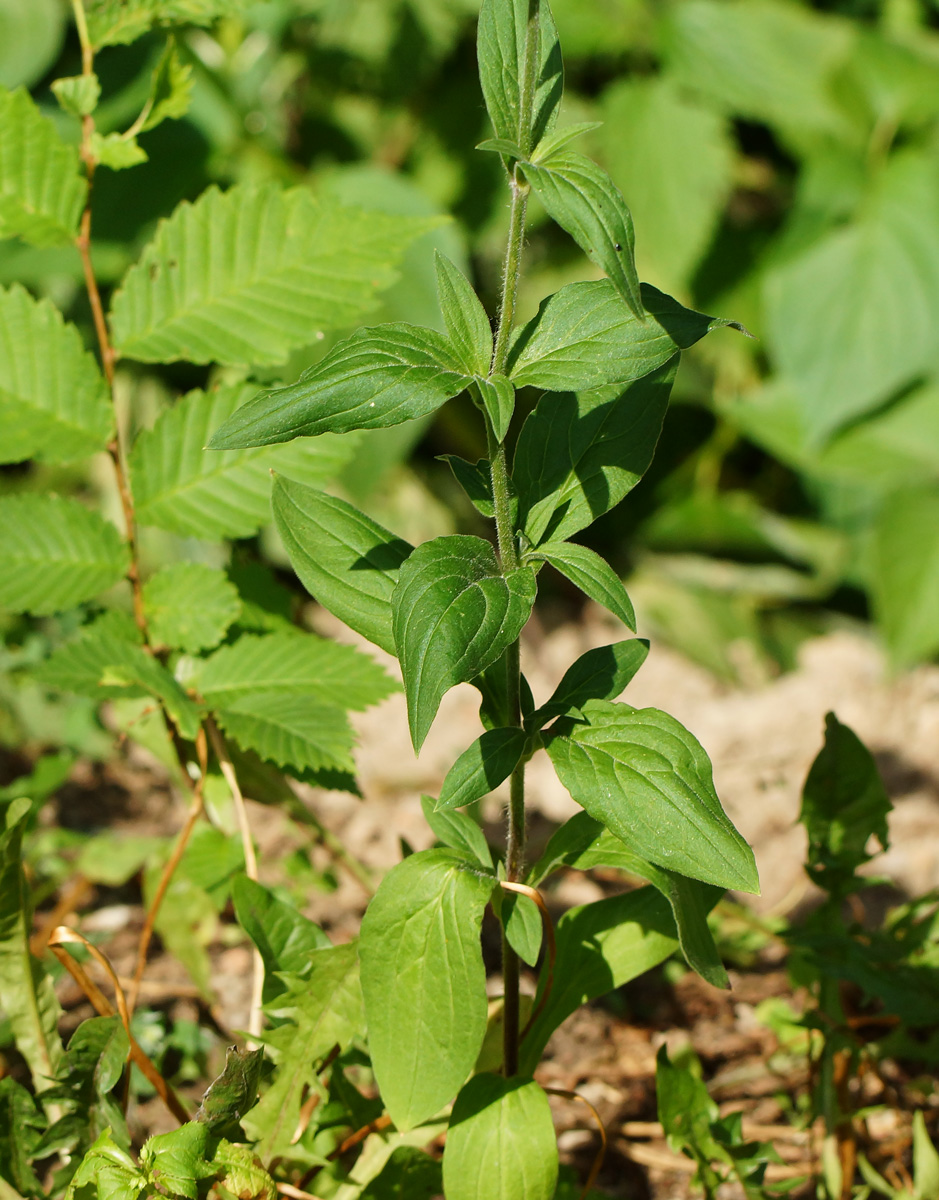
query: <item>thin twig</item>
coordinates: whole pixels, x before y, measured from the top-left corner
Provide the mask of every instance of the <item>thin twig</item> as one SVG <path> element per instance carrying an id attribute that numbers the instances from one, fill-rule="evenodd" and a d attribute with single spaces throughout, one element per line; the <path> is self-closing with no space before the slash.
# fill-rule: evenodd
<path id="1" fill-rule="evenodd" d="M 587 1107 L 597 1124 L 601 1142 L 600 1148 L 595 1158 L 581 1194 L 580 1200 L 585 1200 L 597 1178 L 602 1167 L 607 1148 L 607 1135 L 605 1126 L 596 1108 L 582 1095 L 575 1091 L 550 1087 L 543 1089 L 549 1094 L 579 1102 Z"/>
<path id="2" fill-rule="evenodd" d="M 334 1161 L 363 1141 L 372 1133 L 381 1131 L 391 1126 L 391 1118 L 386 1114 L 365 1125 L 346 1138 L 341 1144 L 326 1156 L 329 1161 Z"/>
<path id="3" fill-rule="evenodd" d="M 544 899 L 538 890 L 530 886 L 509 881 L 500 881 L 502 889 L 527 896 L 534 902 L 539 909 L 543 924 L 547 948 L 545 975 L 545 981 L 541 996 L 520 1035 L 519 1042 L 523 1041 L 538 1017 L 544 1009 L 553 987 L 556 961 L 556 941 L 554 927 Z"/>

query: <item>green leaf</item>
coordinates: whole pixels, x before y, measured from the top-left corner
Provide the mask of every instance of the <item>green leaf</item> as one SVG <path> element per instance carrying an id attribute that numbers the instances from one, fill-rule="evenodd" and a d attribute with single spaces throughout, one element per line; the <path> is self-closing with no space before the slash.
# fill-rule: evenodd
<path id="1" fill-rule="evenodd" d="M 919 1196 L 924 1198 L 939 1193 L 939 1155 L 927 1131 L 922 1110 L 917 1110 L 913 1116 L 913 1159 L 915 1188 Z"/>
<path id="2" fill-rule="evenodd" d="M 241 0 L 86 0 L 89 36 L 96 49 L 107 45 L 126 44 L 135 41 L 155 25 L 174 24 L 207 25 L 220 16 L 230 15 L 243 7 Z"/>
<path id="3" fill-rule="evenodd" d="M 78 117 L 91 114 L 97 106 L 101 89 L 97 74 L 83 74 L 77 76 L 58 78 L 51 84 L 51 88 L 63 111 Z"/>
<path id="4" fill-rule="evenodd" d="M 418 1148 L 404 1145 L 395 1149 L 378 1175 L 366 1185 L 360 1196 L 360 1200 L 435 1200 L 442 1192 L 441 1164 L 437 1160 Z"/>
<path id="5" fill-rule="evenodd" d="M 493 338 L 489 319 L 483 306 L 467 278 L 449 258 L 435 250 L 435 261 L 438 299 L 450 341 L 457 353 L 465 374 L 488 376 L 493 349 Z"/>
<path id="6" fill-rule="evenodd" d="M 931 656 L 939 646 L 939 494 L 934 486 L 915 489 L 901 488 L 888 496 L 876 520 L 870 549 L 869 578 L 876 616 L 893 661 L 898 665 L 910 666 Z"/>
<path id="7" fill-rule="evenodd" d="M 18 236 L 35 246 L 42 247 L 68 244 L 74 238 L 87 193 L 87 183 L 80 173 L 80 163 L 77 150 L 60 139 L 53 123 L 43 116 L 25 90 L 10 92 L 0 88 L 0 237 Z"/>
<path id="8" fill-rule="evenodd" d="M 558 1150 L 552 1115 L 546 1094 L 534 1080 L 479 1074 L 464 1086 L 454 1104 L 443 1159 L 443 1177 L 447 1200 L 550 1200 L 554 1197 L 558 1174 Z"/>
<path id="9" fill-rule="evenodd" d="M 519 506 L 518 522 L 532 544 L 570 537 L 619 503 L 638 482 L 650 465 L 662 426 L 677 365 L 677 359 L 628 386 L 577 395 L 548 393 L 542 397 L 523 425 L 516 448 L 513 475 Z"/>
<path id="10" fill-rule="evenodd" d="M 477 37 L 477 50 L 480 81 L 488 112 L 497 138 L 518 146 L 528 154 L 554 126 L 563 90 L 563 68 L 557 32 L 547 0 L 539 0 L 540 19 L 539 26 L 540 40 L 530 126 L 523 129 L 521 105 L 530 4 L 528 0 L 484 0 L 480 13 Z"/>
<path id="11" fill-rule="evenodd" d="M 154 238 L 113 297 L 111 318 L 115 347 L 123 356 L 149 362 L 218 362 L 230 365 L 275 364 L 285 361 L 291 349 L 314 342 L 318 330 L 353 325 L 375 302 L 376 293 L 393 283 L 399 258 L 409 242 L 429 228 L 428 220 L 361 212 L 315 196 L 303 189 L 283 190 L 273 183 L 237 185 L 224 194 L 213 186 L 194 203 L 184 202 L 158 227 Z"/>
<path id="12" fill-rule="evenodd" d="M 500 443 L 505 440 L 515 408 L 515 387 L 507 377 L 498 374 L 485 378 L 477 375 L 475 382 L 480 394 L 484 408 L 492 425 L 496 439 Z"/>
<path id="13" fill-rule="evenodd" d="M 816 884 L 836 896 L 850 890 L 856 869 L 871 858 L 866 846 L 873 836 L 885 851 L 889 844 L 887 818 L 892 806 L 872 755 L 855 734 L 831 712 L 826 717 L 825 744 L 812 764 L 804 787 L 799 821 L 805 826 L 809 842 L 806 871 Z"/>
<path id="14" fill-rule="evenodd" d="M 752 851 L 724 814 L 714 789 L 709 759 L 697 740 L 677 720 L 653 708 L 639 709 L 603 701 L 588 701 L 582 708 L 584 724 L 565 717 L 542 736 L 562 783 L 578 803 L 636 852 L 653 863 L 720 887 L 757 893 L 759 885 Z"/>
<path id="15" fill-rule="evenodd" d="M 272 502 L 275 523 L 298 576 L 309 592 L 326 608 L 359 633 L 391 654 L 395 653 L 392 619 L 392 597 L 400 568 L 414 548 L 345 501 L 279 477 L 274 482 Z"/>
<path id="16" fill-rule="evenodd" d="M 90 599 L 115 584 L 124 576 L 128 561 L 127 547 L 116 528 L 75 500 L 49 495 L 28 495 L 0 496 L 0 560 L 5 565 L 0 580 L 0 608 L 42 615 L 64 610 Z"/>
<path id="17" fill-rule="evenodd" d="M 667 901 L 653 888 L 647 887 L 568 910 L 559 920 L 556 931 L 557 951 L 554 982 L 549 998 L 522 1043 L 520 1068 L 524 1073 L 534 1070 L 552 1033 L 569 1016 L 586 1003 L 610 992 L 660 963 L 678 948 L 673 919 Z"/>
<path id="18" fill-rule="evenodd" d="M 591 599 L 605 607 L 635 633 L 635 616 L 634 609 L 622 582 L 607 562 L 596 552 L 585 546 L 560 541 L 540 543 L 539 549 L 528 556 L 529 560 L 541 559 L 549 563 Z"/>
<path id="19" fill-rule="evenodd" d="M 207 1126 L 212 1135 L 223 1133 L 229 1128 L 237 1126 L 241 1119 L 256 1103 L 264 1056 L 263 1049 L 239 1050 L 235 1045 L 226 1051 L 226 1063 L 223 1071 L 210 1085 L 204 1094 L 194 1119 Z"/>
<path id="20" fill-rule="evenodd" d="M 152 1184 L 158 1184 L 163 1193 L 192 1200 L 197 1198 L 199 1181 L 215 1173 L 206 1160 L 210 1152 L 208 1146 L 208 1130 L 205 1124 L 193 1120 L 168 1133 L 150 1137 L 141 1148 L 139 1159 Z"/>
<path id="21" fill-rule="evenodd" d="M 32 916 L 31 889 L 24 874 L 23 837 L 31 809 L 30 800 L 22 799 L 11 802 L 2 814 L 5 820 L 0 836 L 0 1007 L 8 1020 L 18 1050 L 29 1067 L 35 1093 L 40 1094 L 49 1087 L 63 1051 L 56 1030 L 60 1009 L 50 979 L 41 965 L 29 952 Z"/>
<path id="22" fill-rule="evenodd" d="M 539 908 L 530 897 L 500 889 L 500 897 L 493 896 L 493 907 L 504 929 L 506 937 L 510 945 L 524 962 L 532 967 L 536 967 L 544 936 L 543 920 Z"/>
<path id="23" fill-rule="evenodd" d="M 278 1067 L 273 1084 L 241 1123 L 250 1139 L 257 1142 L 255 1151 L 265 1163 L 287 1150 L 298 1125 L 302 1100 L 306 1089 L 318 1089 L 318 1076 L 322 1061 L 338 1043 L 342 1050 L 363 1031 L 363 1005 L 356 943 L 348 944 L 313 951 L 310 955 L 310 968 L 301 980 L 291 976 L 290 989 L 267 1009 L 269 1015 L 284 1020 L 286 1024 L 265 1033 L 265 1045 Z"/>
<path id="24" fill-rule="evenodd" d="M 493 866 L 492 855 L 484 834 L 478 823 L 470 815 L 455 811 L 437 811 L 433 798 L 426 796 L 421 796 L 421 804 L 423 813 L 437 839 L 446 846 L 469 854 L 479 862 L 485 870 L 491 871 Z"/>
<path id="25" fill-rule="evenodd" d="M 63 321 L 61 314 L 48 300 L 37 301 L 16 284 L 9 291 L 0 289 L 0 462 L 18 462 L 35 456 L 51 462 L 63 462 L 89 455 L 105 447 L 112 434 L 114 419 L 107 387 L 92 355 L 86 352 L 76 327 Z"/>
<path id="26" fill-rule="evenodd" d="M 618 294 L 638 320 L 643 321 L 644 311 L 634 257 L 634 233 L 632 217 L 622 195 L 606 171 L 587 157 L 573 152 L 555 151 L 547 161 L 522 164 L 525 175 L 550 216 L 570 234 L 589 258 L 603 270 Z"/>
<path id="27" fill-rule="evenodd" d="M 311 701 L 308 695 L 296 692 L 259 691 L 242 694 L 226 700 L 215 712 L 220 725 L 244 750 L 253 750 L 262 757 L 283 767 L 297 769 L 354 771 L 354 764 L 351 753 L 355 738 L 344 711 L 333 704 Z"/>
<path id="28" fill-rule="evenodd" d="M 7 1074 L 0 1081 L 0 1193 L 3 1192 L 2 1181 L 6 1181 L 24 1195 L 42 1195 L 42 1187 L 32 1168 L 33 1152 L 39 1140 L 39 1130 L 45 1127 L 46 1119 L 28 1090 Z M 15 1196 L 6 1195 L 4 1200 L 15 1200 Z"/>
<path id="29" fill-rule="evenodd" d="M 137 518 L 142 524 L 155 525 L 186 537 L 211 539 L 251 537 L 270 517 L 271 470 L 282 471 L 305 485 L 322 486 L 346 464 L 356 450 L 356 439 L 327 436 L 313 441 L 302 439 L 285 446 L 216 452 L 203 449 L 213 433 L 257 392 L 251 384 L 235 384 L 187 394 L 160 415 L 152 429 L 139 435 L 131 453 L 130 464 Z"/>
<path id="30" fill-rule="evenodd" d="M 144 604 L 151 636 L 155 642 L 194 654 L 217 645 L 241 612 L 241 603 L 236 589 L 222 571 L 197 563 L 179 563 L 162 569 L 149 579 L 143 589 Z"/>
<path id="31" fill-rule="evenodd" d="M 322 930 L 293 907 L 275 896 L 273 892 L 244 875 L 239 875 L 233 884 L 232 895 L 236 918 L 259 951 L 265 967 L 264 1000 L 266 1004 L 285 991 L 285 985 L 275 977 L 277 972 L 301 974 L 310 967 L 311 951 L 329 948 L 330 941 Z"/>
<path id="32" fill-rule="evenodd" d="M 555 130 L 542 139 L 531 156 L 532 163 L 548 162 L 555 153 L 575 139 L 602 126 L 602 121 L 576 122 Z"/>
<path id="33" fill-rule="evenodd" d="M 93 1184 L 95 1189 L 92 1194 L 99 1200 L 135 1200 L 147 1186 L 148 1180 L 144 1172 L 139 1169 L 131 1157 L 114 1142 L 110 1130 L 105 1130 L 88 1149 L 71 1180 L 65 1195 L 65 1200 L 75 1200 L 88 1195 L 90 1190 L 86 1185 Z"/>
<path id="34" fill-rule="evenodd" d="M 0 86 L 14 88 L 22 84 L 31 87 L 39 82 L 55 64 L 61 53 L 64 39 L 66 14 L 65 9 L 55 0 L 39 0 L 34 4 L 24 4 L 19 0 L 0 0 Z"/>
<path id="35" fill-rule="evenodd" d="M 108 1017 L 93 1017 L 82 1021 L 70 1038 L 67 1049 L 59 1064 L 56 1079 L 74 1090 L 92 1097 L 96 1094 L 106 1094 L 119 1082 L 126 1062 L 129 1048 L 129 1041 L 119 1015 Z"/>
<path id="36" fill-rule="evenodd" d="M 508 778 L 520 761 L 525 750 L 528 734 L 521 728 L 496 728 L 485 732 L 465 751 L 459 756 L 445 777 L 436 807 L 438 811 L 460 807 L 475 802 L 491 792 Z"/>
<path id="37" fill-rule="evenodd" d="M 244 635 L 213 653 L 198 669 L 197 685 L 210 706 L 227 707 L 240 697 L 249 694 L 297 692 L 313 698 L 318 704 L 362 711 L 398 689 L 396 684 L 373 659 L 355 648 L 299 631 L 285 632 L 262 635 Z"/>
<path id="38" fill-rule="evenodd" d="M 475 464 L 454 455 L 440 455 L 440 459 L 447 462 L 454 476 L 476 509 L 484 516 L 490 519 L 494 518 L 494 504 L 492 494 L 491 469 L 488 459 L 479 459 Z"/>
<path id="39" fill-rule="evenodd" d="M 170 38 L 151 76 L 149 94 L 143 111 L 135 124 L 137 132 L 145 132 L 159 125 L 163 120 L 181 118 L 188 110 L 193 85 L 191 77 L 192 71 L 190 65 L 181 63 L 175 41 Z"/>
<path id="40" fill-rule="evenodd" d="M 469 865 L 461 855 L 451 850 L 433 850 L 410 855 L 387 875 L 363 917 L 360 951 L 370 1054 L 383 1100 L 396 1127 L 402 1131 L 414 1128 L 444 1107 L 471 1073 L 485 1034 L 487 1019 L 484 963 L 479 939 L 483 912 L 495 884 L 495 877 Z"/>
<path id="41" fill-rule="evenodd" d="M 658 1116 L 670 1145 L 674 1151 L 679 1152 L 687 1148 L 694 1158 L 720 1158 L 720 1148 L 715 1144 L 710 1124 L 716 1121 L 719 1115 L 718 1107 L 711 1098 L 703 1081 L 688 1068 L 670 1063 L 666 1045 L 661 1045 L 657 1055 L 656 1086 Z"/>
<path id="42" fill-rule="evenodd" d="M 533 569 L 524 567 L 502 576 L 492 545 L 482 539 L 464 535 L 451 535 L 430 540 L 417 548 L 403 565 L 392 597 L 395 646 L 400 659 L 408 704 L 409 725 L 415 750 L 419 750 L 436 715 L 442 696 L 456 684 L 470 681 L 494 661 L 516 640 L 530 615 L 537 589 Z"/>
<path id="43" fill-rule="evenodd" d="M 208 448 L 216 450 L 279 443 L 298 437 L 386 427 L 430 415 L 449 399 L 459 394 L 470 382 L 448 340 L 436 331 L 398 322 L 360 330 L 334 347 L 325 358 L 305 372 L 295 384 L 258 394 L 223 425 L 212 438 Z"/>
<path id="44" fill-rule="evenodd" d="M 148 156 L 133 136 L 129 137 L 118 133 L 102 134 L 95 132 L 91 136 L 90 147 L 92 156 L 97 163 L 116 171 L 127 169 L 148 161 Z"/>
<path id="45" fill-rule="evenodd" d="M 587 651 L 568 669 L 549 700 L 532 714 L 526 724 L 529 731 L 539 729 L 550 720 L 581 708 L 588 700 L 616 700 L 646 660 L 650 644 L 644 639 L 632 639 Z"/>

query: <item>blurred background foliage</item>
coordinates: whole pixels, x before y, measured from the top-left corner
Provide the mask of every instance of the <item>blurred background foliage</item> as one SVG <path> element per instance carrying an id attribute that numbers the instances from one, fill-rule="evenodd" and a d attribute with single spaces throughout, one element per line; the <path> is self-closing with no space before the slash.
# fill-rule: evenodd
<path id="1" fill-rule="evenodd" d="M 745 322 L 753 339 L 722 330 L 686 355 L 654 468 L 629 500 L 591 529 L 591 538 L 628 580 L 644 631 L 668 641 L 725 677 L 757 681 L 792 663 L 801 638 L 841 623 L 873 622 L 896 667 L 911 665 L 939 650 L 939 4 L 907 0 L 554 0 L 570 91 L 561 123 L 601 121 L 582 148 L 607 166 L 633 209 L 640 276 L 699 309 Z M 431 272 L 434 244 L 471 271 L 491 311 L 495 308 L 508 203 L 499 158 L 474 149 L 489 134 L 475 71 L 475 0 L 232 0 L 227 17 L 201 24 L 200 0 L 177 0 L 176 51 L 193 74 L 189 111 L 139 136 L 148 160 L 128 171 L 99 170 L 94 187 L 95 267 L 106 290 L 119 281 L 163 216 L 210 185 L 270 179 L 310 186 L 368 210 L 452 217 L 414 243 L 369 323 L 397 319 L 440 325 Z M 437 455 L 452 451 L 474 461 L 486 452 L 471 404 L 463 397 L 435 418 L 364 436 L 336 486 L 411 541 L 459 528 L 473 531 L 478 518 Z M 50 81 L 80 72 L 80 53 L 68 6 L 59 0 L 0 0 L 0 84 L 27 87 L 67 139 L 78 142 L 78 121 L 57 107 Z M 168 35 L 158 27 L 136 42 L 105 47 L 95 60 L 104 94 L 96 115 L 102 133 L 125 129 L 139 112 Z M 13 239 L 0 242 L 0 284 L 19 282 L 53 301 L 93 339 L 78 257 L 71 248 L 35 249 Z M 92 704 L 55 708 L 35 684 L 18 688 L 14 705 L 8 681 L 0 698 L 0 739 L 9 745 L 42 728 L 43 741 L 91 749 L 97 736 Z M 129 431 L 146 428 L 177 394 L 213 382 L 206 367 L 126 365 L 119 370 L 119 393 Z M 583 256 L 533 203 L 522 318 L 550 291 L 585 274 Z M 105 464 L 30 463 L 2 467 L 0 489 L 68 491 L 117 514 Z M 142 549 L 150 569 L 181 558 L 224 565 L 229 549 L 146 529 Z M 68 629 L 5 618 L 7 673 L 30 663 Z M 291 380 L 343 333 L 311 331 L 311 347 L 256 378 Z M 287 564 L 272 530 L 232 548 L 234 564 Z M 554 580 L 557 620 L 576 616 L 575 599 Z"/>

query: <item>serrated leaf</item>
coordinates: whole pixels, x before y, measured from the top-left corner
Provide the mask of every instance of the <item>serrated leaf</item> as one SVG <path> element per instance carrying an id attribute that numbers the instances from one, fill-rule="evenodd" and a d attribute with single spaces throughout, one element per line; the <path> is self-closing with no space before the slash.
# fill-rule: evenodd
<path id="1" fill-rule="evenodd" d="M 515 453 L 513 480 L 519 503 L 518 523 L 534 546 L 549 538 L 556 541 L 571 536 L 619 503 L 633 488 L 650 465 L 663 422 L 677 365 L 677 358 L 631 385 L 576 395 L 548 393 L 542 397 L 521 430 Z"/>
<path id="2" fill-rule="evenodd" d="M 660 963 L 678 948 L 674 922 L 667 902 L 655 888 L 647 887 L 571 909 L 559 919 L 556 932 L 557 954 L 553 987 L 545 1006 L 536 1018 L 521 1045 L 520 1070 L 525 1074 L 534 1070 L 552 1033 L 568 1017 L 583 1005 L 623 985 Z"/>
<path id="3" fill-rule="evenodd" d="M 529 128 L 522 129 L 521 99 L 525 68 L 525 54 L 530 6 L 528 0 L 484 0 L 479 18 L 477 44 L 480 81 L 488 112 L 497 137 L 528 152 L 554 127 L 563 89 L 563 67 L 557 31 L 547 0 L 540 0 L 539 47 L 536 71 L 536 86 Z"/>
<path id="4" fill-rule="evenodd" d="M 643 639 L 633 639 L 590 650 L 583 655 L 568 669 L 549 700 L 534 712 L 525 725 L 530 730 L 539 729 L 550 720 L 582 707 L 588 700 L 616 700 L 647 658 L 650 643 Z"/>
<path id="5" fill-rule="evenodd" d="M 312 702 L 305 694 L 293 692 L 279 693 L 264 691 L 235 696 L 215 711 L 223 730 L 244 749 L 251 750 L 284 768 L 353 771 L 354 765 L 351 752 L 355 739 L 344 711 L 332 704 Z"/>
<path id="6" fill-rule="evenodd" d="M 63 110 L 77 117 L 91 114 L 97 106 L 101 91 L 99 79 L 95 74 L 83 74 L 77 76 L 58 78 L 51 85 L 51 89 Z"/>
<path id="7" fill-rule="evenodd" d="M 17 284 L 8 290 L 0 289 L 0 462 L 15 462 L 35 457 L 54 462 L 64 462 L 89 455 L 105 447 L 113 432 L 114 416 L 107 387 L 92 355 L 85 351 L 80 334 L 48 300 L 35 300 Z"/>
<path id="8" fill-rule="evenodd" d="M 397 685 L 372 658 L 354 648 L 307 633 L 292 631 L 260 635 L 243 635 L 232 644 L 221 647 L 201 665 L 196 676 L 197 685 L 210 706 L 227 707 L 240 696 L 268 691 L 277 693 L 298 692 L 321 703 L 361 711 L 383 699 L 397 689 Z"/>
<path id="9" fill-rule="evenodd" d="M 419 750 L 436 715 L 442 696 L 456 684 L 470 681 L 500 656 L 519 635 L 531 612 L 536 592 L 534 571 L 525 566 L 503 577 L 490 542 L 464 535 L 451 535 L 430 540 L 416 549 L 401 568 L 392 599 L 395 646 L 401 664 L 408 705 L 409 725 L 415 750 Z"/>
<path id="10" fill-rule="evenodd" d="M 217 646 L 242 609 L 237 590 L 222 571 L 197 563 L 179 563 L 162 569 L 149 579 L 142 590 L 151 638 L 158 643 L 193 654 Z"/>
<path id="11" fill-rule="evenodd" d="M 713 786 L 710 760 L 694 736 L 672 717 L 655 709 L 639 709 L 603 701 L 590 701 L 582 707 L 583 723 L 565 717 L 542 736 L 560 780 L 579 804 L 639 854 L 654 864 L 720 887 L 757 892 L 759 883 L 752 851 L 723 812 Z"/>
<path id="12" fill-rule="evenodd" d="M 465 751 L 459 756 L 445 777 L 437 804 L 437 811 L 460 807 L 475 802 L 492 791 L 508 778 L 519 762 L 525 749 L 528 734 L 520 728 L 496 728 L 485 732 Z"/>
<path id="13" fill-rule="evenodd" d="M 353 325 L 374 303 L 377 292 L 393 283 L 400 256 L 410 242 L 430 227 L 428 220 L 352 210 L 328 199 L 319 200 L 304 189 L 281 190 L 275 183 L 237 185 L 224 194 L 213 186 L 194 203 L 184 202 L 158 226 L 155 237 L 125 277 L 112 302 L 111 320 L 115 346 L 124 356 L 150 362 L 218 362 L 232 365 L 275 364 L 285 361 L 291 349 L 314 342 L 317 330 Z"/>
<path id="14" fill-rule="evenodd" d="M 279 477 L 274 482 L 272 501 L 275 523 L 298 576 L 311 595 L 352 628 L 391 654 L 395 653 L 392 619 L 392 597 L 401 565 L 414 549 L 345 501 Z"/>
<path id="15" fill-rule="evenodd" d="M 478 823 L 470 815 L 454 811 L 438 811 L 432 798 L 428 796 L 421 796 L 421 804 L 423 813 L 437 839 L 450 848 L 467 853 L 473 857 L 489 872 L 492 868 L 492 855 L 484 834 Z"/>
<path id="16" fill-rule="evenodd" d="M 591 599 L 605 607 L 635 633 L 635 612 L 622 581 L 602 556 L 588 547 L 566 542 L 544 542 L 528 558 L 533 559 L 543 558 Z"/>
<path id="17" fill-rule="evenodd" d="M 52 122 L 42 116 L 25 89 L 10 92 L 0 88 L 0 237 L 18 236 L 35 246 L 42 247 L 69 244 L 76 233 L 79 219 L 87 194 L 87 183 L 80 173 L 78 150 L 61 140 Z"/>
<path id="18" fill-rule="evenodd" d="M 0 496 L 0 560 L 5 565 L 0 580 L 0 608 L 42 615 L 67 609 L 91 598 L 118 582 L 125 574 L 128 561 L 127 546 L 114 526 L 75 500 L 48 495 L 29 495 Z"/>
<path id="19" fill-rule="evenodd" d="M 194 1121 L 184 1124 L 171 1132 L 150 1137 L 141 1148 L 139 1158 L 152 1186 L 157 1184 L 169 1195 L 197 1200 L 199 1181 L 215 1173 L 207 1158 L 211 1152 L 208 1147 L 209 1130 L 203 1123 Z"/>
<path id="20" fill-rule="evenodd" d="M 479 938 L 483 913 L 496 880 L 451 850 L 430 850 L 407 857 L 385 877 L 361 924 L 360 956 L 370 1055 L 382 1097 L 395 1126 L 403 1132 L 427 1120 L 447 1104 L 472 1070 L 485 1034 L 487 1019 L 485 972 Z"/>
<path id="21" fill-rule="evenodd" d="M 505 375 L 496 374 L 486 378 L 476 377 L 475 382 L 481 396 L 484 408 L 490 420 L 496 439 L 500 443 L 505 440 L 515 408 L 515 386 Z"/>
<path id="22" fill-rule="evenodd" d="M 457 1097 L 450 1120 L 443 1160 L 444 1187 L 448 1200 L 553 1200 L 558 1174 L 558 1150 L 552 1115 L 546 1094 L 534 1080 L 522 1078 L 507 1079 L 493 1074 L 479 1074 L 465 1085 Z"/>
<path id="23" fill-rule="evenodd" d="M 135 41 L 155 25 L 178 24 L 207 25 L 220 16 L 229 15 L 243 7 L 241 0 L 86 0 L 89 37 L 95 48 Z"/>
<path id="24" fill-rule="evenodd" d="M 305 372 L 295 384 L 260 393 L 238 411 L 216 432 L 208 446 L 214 450 L 281 443 L 297 437 L 388 427 L 429 415 L 466 388 L 470 381 L 448 340 L 436 331 L 400 322 L 361 330 L 339 343 L 325 358 Z"/>
<path id="25" fill-rule="evenodd" d="M 458 354 L 466 375 L 488 375 L 493 349 L 493 338 L 489 319 L 483 306 L 467 278 L 449 258 L 436 251 L 435 260 L 438 299 L 450 341 Z"/>
<path id="26" fill-rule="evenodd" d="M 151 75 L 149 94 L 143 111 L 134 126 L 138 132 L 148 131 L 167 119 L 178 119 L 188 111 L 193 84 L 191 77 L 192 67 L 180 61 L 174 40 L 170 38 L 161 57 Z"/>
<path id="27" fill-rule="evenodd" d="M 301 979 L 292 978 L 288 992 L 275 1000 L 268 1010 L 269 1014 L 288 1022 L 265 1035 L 265 1043 L 275 1062 L 282 1065 L 275 1076 L 273 1084 L 244 1119 L 243 1126 L 249 1137 L 256 1142 L 255 1152 L 265 1161 L 286 1150 L 298 1126 L 304 1089 L 317 1086 L 318 1067 L 335 1045 L 345 1048 L 363 1029 L 362 1000 L 356 943 L 312 951 L 309 972 Z"/>
<path id="28" fill-rule="evenodd" d="M 310 969 L 312 951 L 327 948 L 331 945 L 325 933 L 311 921 L 268 889 L 245 875 L 236 878 L 232 888 L 232 896 L 236 918 L 257 948 L 263 960 L 265 971 L 263 1000 L 267 1003 L 283 993 L 286 985 L 275 976 L 279 972 L 302 974 Z"/>
<path id="29" fill-rule="evenodd" d="M 133 136 L 127 137 L 118 133 L 102 134 L 93 132 L 90 142 L 91 154 L 97 163 L 116 171 L 131 168 L 149 160 L 148 156 Z"/>
<path id="30" fill-rule="evenodd" d="M 286 446 L 216 452 L 203 449 L 213 433 L 257 392 L 251 384 L 234 384 L 203 392 L 190 392 L 162 414 L 151 429 L 139 435 L 129 458 L 138 521 L 182 535 L 207 539 L 251 537 L 270 516 L 271 470 L 283 471 L 303 483 L 320 486 L 335 475 L 356 451 L 356 438 L 322 437 L 314 442 L 304 439 Z"/>
<path id="31" fill-rule="evenodd" d="M 98 1200 L 135 1200 L 147 1186 L 148 1179 L 127 1152 L 120 1148 L 114 1141 L 109 1130 L 104 1130 L 86 1152 L 72 1177 L 65 1195 L 65 1200 L 73 1200 L 88 1193 L 88 1185 L 93 1185 Z"/>
<path id="32" fill-rule="evenodd" d="M 899 665 L 911 665 L 932 655 L 939 646 L 939 494 L 934 486 L 913 489 L 899 488 L 888 495 L 874 525 L 869 562 L 869 584 L 879 625 L 893 660 Z"/>

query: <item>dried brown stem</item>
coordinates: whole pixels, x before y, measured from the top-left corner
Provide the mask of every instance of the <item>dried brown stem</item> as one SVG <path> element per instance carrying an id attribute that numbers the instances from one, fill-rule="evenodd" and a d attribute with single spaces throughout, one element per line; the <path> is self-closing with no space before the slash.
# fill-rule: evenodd
<path id="1" fill-rule="evenodd" d="M 595 1120 L 599 1131 L 601 1144 L 592 1166 L 581 1194 L 580 1200 L 585 1200 L 594 1184 L 603 1164 L 607 1148 L 607 1133 L 603 1122 L 596 1108 L 583 1096 L 577 1092 L 550 1087 L 544 1089 L 547 1093 L 581 1103 L 587 1107 Z"/>

